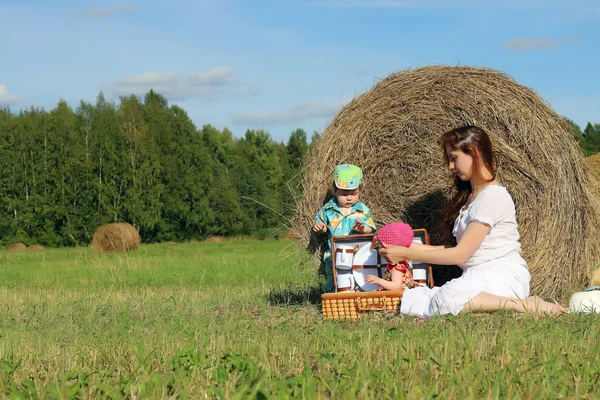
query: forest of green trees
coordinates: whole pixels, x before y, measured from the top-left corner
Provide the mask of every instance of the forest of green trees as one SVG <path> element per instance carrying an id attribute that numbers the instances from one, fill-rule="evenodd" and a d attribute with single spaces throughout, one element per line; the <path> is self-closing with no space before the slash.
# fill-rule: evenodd
<path id="1" fill-rule="evenodd" d="M 309 143 L 306 132 L 300 129 L 291 133 L 286 143 L 277 143 L 264 131 L 247 130 L 244 137 L 235 138 L 228 129 L 219 130 L 209 125 L 197 129 L 183 109 L 169 104 L 163 96 L 151 91 L 142 99 L 134 96 L 121 98 L 119 105 L 107 100 L 100 93 L 95 104 L 81 102 L 75 111 L 62 101 L 51 111 L 32 109 L 14 113 L 7 108 L 0 109 L 0 194 L 3 206 L 0 212 L 0 240 L 3 245 L 19 242 L 55 247 L 88 244 L 95 230 L 101 225 L 112 222 L 129 222 L 138 229 L 144 242 L 180 241 L 217 236 L 253 235 L 261 237 L 286 234 L 285 223 L 292 216 L 295 199 L 301 195 L 301 169 L 304 156 L 318 135 L 314 132 Z M 576 139 L 587 156 L 600 151 L 600 125 L 588 124 L 583 131 L 570 120 Z"/>
<path id="2" fill-rule="evenodd" d="M 309 147 L 306 133 L 299 129 L 291 133 L 286 144 L 275 142 L 267 132 L 248 130 L 243 138 L 234 138 L 228 129 L 221 131 L 207 124 L 198 130 L 182 108 L 167 103 L 164 97 L 152 91 L 142 100 L 134 96 L 122 98 L 119 104 L 110 103 L 100 93 L 95 105 L 83 102 L 74 111 L 62 100 L 51 112 L 33 109 L 16 114 L 7 109 L 0 109 L 0 194 L 3 206 L 0 215 L 0 239 L 4 245 L 17 242 L 55 247 L 87 244 L 98 227 L 106 223 L 123 221 L 131 223 L 139 230 L 144 242 L 179 241 L 217 236 L 285 234 L 284 221 L 293 214 L 294 200 L 300 193 L 300 172 L 303 158 Z"/>
<path id="3" fill-rule="evenodd" d="M 571 120 L 567 119 L 572 128 L 575 138 L 586 156 L 590 156 L 600 152 L 600 124 L 593 124 L 589 122 L 588 123 L 583 131 L 581 129 L 578 125 Z"/>

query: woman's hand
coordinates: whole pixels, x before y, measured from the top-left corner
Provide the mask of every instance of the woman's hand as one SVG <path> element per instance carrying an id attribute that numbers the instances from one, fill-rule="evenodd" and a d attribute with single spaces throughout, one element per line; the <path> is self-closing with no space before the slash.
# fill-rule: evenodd
<path id="1" fill-rule="evenodd" d="M 365 279 L 365 280 L 367 283 L 376 284 L 380 284 L 380 280 L 382 279 L 374 275 L 367 275 Z"/>
<path id="2" fill-rule="evenodd" d="M 396 264 L 406 260 L 407 258 L 407 248 L 399 246 L 384 246 L 382 243 L 383 247 L 379 249 L 379 254 L 390 262 Z"/>

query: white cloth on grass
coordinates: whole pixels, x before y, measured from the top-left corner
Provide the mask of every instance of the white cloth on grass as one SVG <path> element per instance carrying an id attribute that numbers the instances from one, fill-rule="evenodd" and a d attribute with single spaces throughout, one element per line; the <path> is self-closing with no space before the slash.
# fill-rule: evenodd
<path id="1" fill-rule="evenodd" d="M 458 244 L 470 222 L 477 221 L 491 227 L 490 231 L 478 248 L 468 260 L 460 266 L 463 270 L 463 275 L 439 287 L 430 288 L 420 287 L 404 291 L 401 304 L 401 313 L 428 318 L 434 315 L 458 314 L 471 299 L 482 292 L 504 297 L 524 299 L 529 296 L 530 275 L 525 261 L 521 256 L 520 238 L 516 219 L 514 203 L 511 196 L 503 186 L 491 185 L 483 189 L 470 205 L 461 210 L 455 222 L 453 232 Z"/>

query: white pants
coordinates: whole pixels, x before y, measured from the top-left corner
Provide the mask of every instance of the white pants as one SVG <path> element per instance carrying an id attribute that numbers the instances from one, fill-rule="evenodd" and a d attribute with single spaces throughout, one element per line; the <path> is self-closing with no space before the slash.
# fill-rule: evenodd
<path id="1" fill-rule="evenodd" d="M 525 299 L 529 296 L 530 275 L 526 265 L 522 262 L 492 262 L 466 269 L 461 277 L 454 279 L 440 287 L 429 288 L 424 286 L 406 290 L 403 294 L 400 311 L 403 314 L 429 318 L 434 315 L 458 314 L 469 301 L 480 293 L 484 292 L 503 297 Z"/>

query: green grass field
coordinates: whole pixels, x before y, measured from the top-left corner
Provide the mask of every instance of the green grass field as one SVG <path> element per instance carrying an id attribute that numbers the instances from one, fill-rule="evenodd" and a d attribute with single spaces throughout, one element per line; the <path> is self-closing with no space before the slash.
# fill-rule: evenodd
<path id="1" fill-rule="evenodd" d="M 412 398 L 600 398 L 600 315 L 571 315 L 557 320 L 499 313 L 492 315 L 470 315 L 421 323 L 397 316 L 371 314 L 358 321 L 332 321 L 321 318 L 317 276 L 303 254 L 290 241 L 231 241 L 219 243 L 197 243 L 170 245 L 148 245 L 133 253 L 97 255 L 89 248 L 32 250 L 17 252 L 0 251 L 0 391 L 5 398 L 205 398 L 326 398 L 347 399 Z"/>

